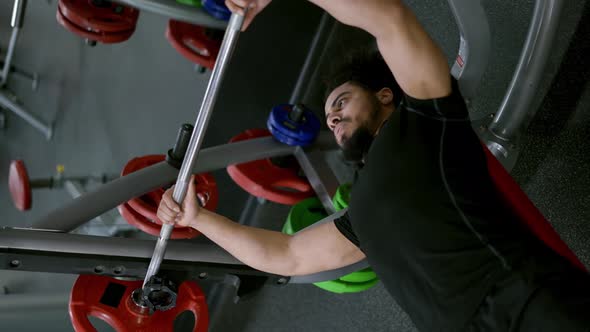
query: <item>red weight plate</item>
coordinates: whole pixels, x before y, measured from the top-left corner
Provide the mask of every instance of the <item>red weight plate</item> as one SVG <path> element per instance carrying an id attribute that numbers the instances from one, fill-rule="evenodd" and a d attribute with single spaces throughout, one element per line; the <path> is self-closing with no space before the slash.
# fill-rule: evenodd
<path id="1" fill-rule="evenodd" d="M 196 189 L 197 195 L 201 195 L 204 200 L 204 208 L 214 212 L 217 209 L 219 198 L 216 182 L 212 174 L 208 173 L 203 173 L 195 175 L 195 179 Z"/>
<path id="2" fill-rule="evenodd" d="M 210 173 L 195 174 L 195 181 L 197 193 L 207 198 L 204 207 L 212 211 L 216 210 L 218 203 L 218 193 L 216 181 Z M 157 219 L 157 208 L 164 193 L 164 189 L 158 189 L 138 198 L 134 198 L 128 202 L 131 207 L 141 214 L 153 220 Z M 165 160 L 165 155 L 150 155 L 136 158 L 128 162 L 123 171 L 122 176 L 126 175 Z"/>
<path id="3" fill-rule="evenodd" d="M 175 308 L 165 311 L 157 311 L 152 315 L 142 311 L 133 301 L 131 297 L 133 291 L 142 287 L 142 281 L 124 281 L 104 276 L 88 275 L 80 275 L 76 281 L 71 292 L 69 304 L 69 315 L 76 332 L 87 332 L 96 331 L 89 320 L 89 315 L 102 320 L 119 332 L 172 332 L 174 328 L 174 321 L 178 316 L 186 311 L 192 312 L 195 317 L 195 324 L 192 329 L 193 332 L 207 332 L 209 323 L 209 313 L 204 293 L 194 281 L 186 281 L 179 285 Z M 116 294 L 117 290 L 123 294 Z"/>
<path id="4" fill-rule="evenodd" d="M 173 47 L 182 55 L 190 61 L 194 63 L 210 69 L 214 68 L 215 62 L 221 45 L 221 41 L 212 39 L 207 36 L 203 27 L 179 21 L 170 20 L 167 27 L 166 33 L 166 37 Z"/>
<path id="5" fill-rule="evenodd" d="M 512 177 L 488 149 L 484 144 L 484 148 L 487 160 L 489 174 L 508 206 L 512 209 L 522 222 L 526 224 L 533 234 L 545 243 L 550 248 L 567 259 L 574 265 L 583 270 L 586 271 L 585 267 L 553 228 L 550 224 L 522 190 Z"/>
<path id="6" fill-rule="evenodd" d="M 132 199 L 126 203 L 122 204 L 119 208 L 120 213 L 128 222 L 141 230 L 157 237 L 160 233 L 162 222 L 157 216 L 157 210 L 165 190 L 160 188 L 153 191 Z M 207 173 L 195 175 L 196 190 L 199 195 L 207 198 L 204 207 L 209 210 L 213 211 L 217 208 L 218 202 L 218 192 L 215 180 L 211 174 Z M 135 158 L 129 161 L 124 168 L 121 175 L 124 176 L 165 160 L 165 155 L 149 155 L 141 157 Z M 176 239 L 182 239 L 197 237 L 200 233 L 191 227 L 175 227 L 171 234 L 171 238 Z"/>
<path id="7" fill-rule="evenodd" d="M 9 190 L 15 207 L 21 211 L 30 210 L 32 203 L 32 194 L 27 170 L 23 161 L 21 160 L 15 160 L 10 163 L 8 183 L 9 183 Z"/>
<path id="8" fill-rule="evenodd" d="M 124 176 L 157 163 L 161 162 L 165 160 L 165 155 L 145 155 L 147 156 L 138 157 L 134 158 L 127 163 L 122 171 L 121 176 Z"/>
<path id="9" fill-rule="evenodd" d="M 113 2 L 108 3 L 104 6 L 93 5 L 92 0 L 60 0 L 58 4 L 58 9 L 67 20 L 81 29 L 102 33 L 119 33 L 129 31 L 134 31 L 138 19 L 139 11 L 134 8 L 120 5 Z"/>
<path id="10" fill-rule="evenodd" d="M 58 7 L 58 10 L 56 16 L 58 23 L 71 32 L 83 38 L 107 44 L 123 42 L 130 38 L 134 31 L 135 30 L 130 30 L 119 32 L 96 32 L 82 29 L 78 26 L 72 23 L 66 18 L 65 18 L 61 12 Z"/>
<path id="11" fill-rule="evenodd" d="M 160 224 L 162 223 L 157 217 L 157 210 L 164 193 L 164 189 L 158 189 L 147 194 L 132 199 L 128 202 L 129 206 L 140 214 Z M 208 173 L 194 175 L 197 193 L 207 198 L 204 207 L 212 212 L 216 210 L 218 202 L 218 192 L 216 183 L 212 175 Z"/>
<path id="12" fill-rule="evenodd" d="M 164 189 L 160 188 L 153 191 L 132 199 L 125 204 L 119 207 L 120 212 L 127 221 L 141 230 L 155 236 L 159 236 L 162 223 L 156 215 L 161 198 L 164 193 Z M 165 155 L 148 155 L 141 157 L 135 158 L 127 162 L 120 176 L 124 176 L 134 172 L 165 160 Z M 199 232 L 186 234 L 186 231 L 182 236 L 179 234 L 174 234 L 178 228 L 175 228 L 171 236 L 183 238 L 188 238 L 198 236 Z"/>
<path id="13" fill-rule="evenodd" d="M 154 236 L 160 236 L 162 222 L 158 219 L 153 220 L 153 221 L 142 215 L 130 207 L 128 203 L 124 203 L 118 206 L 118 210 L 122 217 L 130 224 L 144 232 Z M 170 236 L 171 239 L 188 239 L 193 238 L 201 234 L 200 232 L 190 227 L 181 227 L 175 226 Z"/>
<path id="14" fill-rule="evenodd" d="M 300 169 L 297 164 L 286 167 L 280 167 L 273 164 L 270 159 L 265 159 L 245 163 L 227 166 L 227 170 L 230 176 L 239 186 L 252 195 L 257 197 L 261 197 L 280 204 L 293 205 L 306 198 L 313 197 L 315 193 L 308 181 L 298 175 Z M 229 142 L 235 142 L 250 139 L 271 136 L 270 132 L 265 129 L 251 129 L 232 138 Z"/>

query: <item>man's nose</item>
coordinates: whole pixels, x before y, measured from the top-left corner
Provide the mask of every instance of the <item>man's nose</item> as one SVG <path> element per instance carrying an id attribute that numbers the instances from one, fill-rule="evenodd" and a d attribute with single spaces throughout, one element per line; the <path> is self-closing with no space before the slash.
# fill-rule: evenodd
<path id="1" fill-rule="evenodd" d="M 334 130 L 335 126 L 340 122 L 340 118 L 338 115 L 334 114 L 330 114 L 327 119 L 327 123 L 330 130 Z"/>

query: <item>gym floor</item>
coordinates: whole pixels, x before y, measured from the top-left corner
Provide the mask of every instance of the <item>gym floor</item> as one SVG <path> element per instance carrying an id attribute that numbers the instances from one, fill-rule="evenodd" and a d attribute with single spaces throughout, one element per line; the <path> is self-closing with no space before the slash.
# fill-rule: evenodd
<path id="1" fill-rule="evenodd" d="M 90 46 L 55 23 L 56 1 L 29 1 L 24 27 L 15 54 L 14 65 L 41 75 L 38 91 L 31 91 L 30 82 L 13 76 L 7 85 L 30 111 L 47 121 L 55 121 L 54 140 L 48 141 L 21 120 L 8 113 L 7 127 L 0 131 L 0 174 L 7 174 L 10 159 L 24 159 L 32 178 L 53 176 L 56 164 L 64 164 L 66 175 L 118 174 L 128 160 L 136 156 L 164 152 L 173 144 L 180 123 L 193 123 L 210 74 L 200 74 L 170 46 L 164 37 L 167 18 L 142 12 L 135 35 L 123 44 Z M 589 66 L 584 62 L 590 47 L 588 40 L 590 5 L 587 1 L 566 1 L 557 38 L 536 99 L 540 110 L 521 141 L 522 151 L 513 175 L 566 242 L 586 265 L 590 265 L 590 173 L 587 168 L 590 163 L 590 110 Z M 268 111 L 274 105 L 288 101 L 322 12 L 307 1 L 275 1 L 241 37 L 207 132 L 204 146 L 223 144 L 236 134 L 246 129 L 265 126 Z M 235 304 L 228 302 L 212 310 L 212 331 L 415 331 L 412 323 L 380 285 L 359 294 L 338 295 L 326 292 L 312 285 L 291 285 L 281 288 L 267 287 L 251 299 Z M 0 285 L 9 292 L 0 296 L 0 329 L 8 331 L 72 331 L 67 312 L 68 295 L 76 275 L 0 271 Z M 486 116 L 498 109 L 514 71 L 528 27 L 534 1 L 482 1 L 492 30 L 492 55 L 478 95 L 471 105 L 474 120 Z M 459 33 L 446 1 L 407 1 L 452 62 L 456 54 Z M 34 220 L 71 199 L 64 190 L 34 192 L 33 210 L 25 213 L 18 212 L 10 202 L 5 175 L 0 180 L 1 226 L 28 227 Z M 238 220 L 248 196 L 221 171 L 215 173 L 221 196 L 219 212 Z M 318 72 L 344 49 L 365 43 L 369 40 L 365 33 L 339 25 L 329 39 Z M 288 211 L 285 207 L 268 203 L 260 208 L 253 223 L 275 230 L 282 224 Z M 7 47 L 12 1 L 2 1 L 0 7 L 0 52 Z M 320 84 L 310 84 L 305 101 L 322 114 Z"/>

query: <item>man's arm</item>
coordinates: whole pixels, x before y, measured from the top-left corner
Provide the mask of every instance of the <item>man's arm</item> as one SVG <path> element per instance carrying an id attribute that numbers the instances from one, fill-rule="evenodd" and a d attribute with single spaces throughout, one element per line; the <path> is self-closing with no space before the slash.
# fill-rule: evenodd
<path id="1" fill-rule="evenodd" d="M 262 271 L 285 276 L 305 275 L 338 268 L 358 262 L 365 257 L 362 251 L 341 234 L 332 221 L 299 232 L 292 236 L 278 232 L 241 225 L 215 213 L 202 209 L 192 226 L 245 264 Z"/>
<path id="2" fill-rule="evenodd" d="M 285 276 L 304 275 L 343 267 L 359 261 L 365 257 L 363 253 L 338 230 L 333 222 L 322 224 L 302 231 L 292 236 L 277 232 L 241 225 L 215 213 L 199 207 L 193 178 L 191 178 L 185 199 L 181 207 L 172 199 L 173 188 L 167 190 L 164 194 L 157 213 L 159 219 L 166 223 L 176 223 L 181 226 L 193 227 L 245 264 L 262 271 Z"/>
<path id="3" fill-rule="evenodd" d="M 400 0 L 309 0 L 325 10 L 342 23 L 360 28 L 375 36 L 380 51 L 401 88 L 408 95 L 417 99 L 430 99 L 447 96 L 451 93 L 450 70 L 448 66 L 446 57 L 424 29 L 412 11 Z"/>
<path id="4" fill-rule="evenodd" d="M 429 36 L 411 10 L 400 0 L 309 0 L 329 13 L 342 23 L 363 29 L 375 37 L 380 51 L 402 90 L 408 95 L 417 99 L 431 99 L 448 96 L 451 92 L 450 70 L 446 58 L 440 49 Z M 253 7 L 247 14 L 247 24 L 269 4 L 271 0 L 225 0 L 231 10 L 243 13 L 241 9 L 249 5 Z"/>

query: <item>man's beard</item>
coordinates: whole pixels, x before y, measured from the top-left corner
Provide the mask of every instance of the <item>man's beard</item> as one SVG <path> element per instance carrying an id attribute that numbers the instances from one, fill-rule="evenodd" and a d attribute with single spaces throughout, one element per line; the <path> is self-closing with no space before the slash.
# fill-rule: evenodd
<path id="1" fill-rule="evenodd" d="M 378 99 L 375 97 L 370 98 L 371 104 L 369 111 L 369 116 L 367 121 L 363 123 L 352 133 L 350 137 L 344 140 L 341 147 L 344 159 L 358 169 L 363 168 L 365 157 L 369 150 L 374 138 L 374 134 L 375 130 L 371 130 L 370 127 L 376 127 L 379 117 L 380 104 Z"/>
<path id="2" fill-rule="evenodd" d="M 344 141 L 341 147 L 344 159 L 348 162 L 359 168 L 363 167 L 365 157 L 372 143 L 374 137 L 367 125 L 363 125 L 356 129 L 349 138 Z"/>

